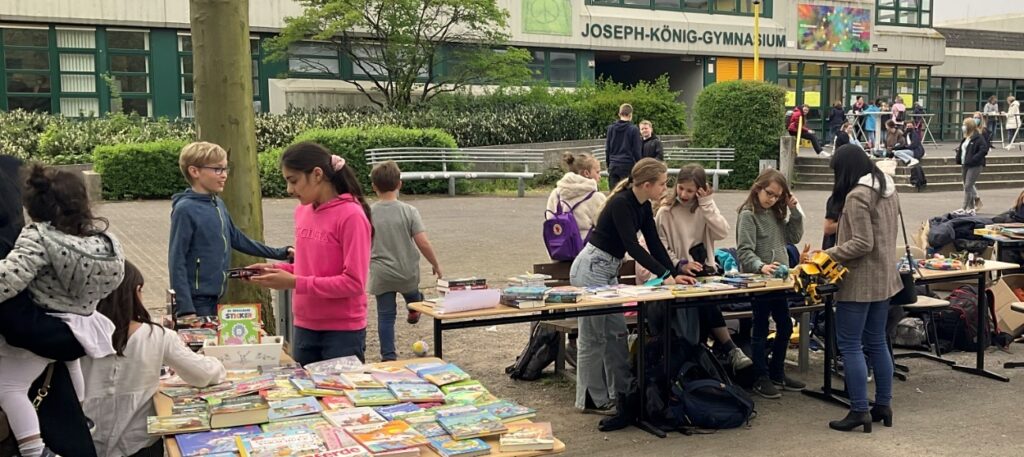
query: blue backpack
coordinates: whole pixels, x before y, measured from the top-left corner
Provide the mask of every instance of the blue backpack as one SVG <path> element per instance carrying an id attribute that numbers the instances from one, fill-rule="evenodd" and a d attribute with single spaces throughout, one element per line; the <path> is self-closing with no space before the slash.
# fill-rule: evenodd
<path id="1" fill-rule="evenodd" d="M 545 210 L 545 216 L 550 214 L 552 218 L 544 220 L 543 229 L 543 238 L 551 259 L 558 261 L 573 261 L 582 250 L 590 236 L 593 226 L 588 232 L 585 239 L 580 236 L 579 229 L 575 219 L 574 212 L 577 207 L 591 198 L 596 191 L 592 191 L 574 205 L 570 206 L 559 196 L 556 211 Z M 569 207 L 569 211 L 563 211 L 563 206 Z"/>
<path id="2" fill-rule="evenodd" d="M 725 371 L 706 347 L 701 344 L 694 358 L 685 362 L 672 380 L 671 391 L 672 395 L 668 407 L 678 426 L 695 427 L 706 429 L 726 429 L 739 427 L 748 423 L 754 413 L 754 402 L 745 391 L 732 383 Z"/>

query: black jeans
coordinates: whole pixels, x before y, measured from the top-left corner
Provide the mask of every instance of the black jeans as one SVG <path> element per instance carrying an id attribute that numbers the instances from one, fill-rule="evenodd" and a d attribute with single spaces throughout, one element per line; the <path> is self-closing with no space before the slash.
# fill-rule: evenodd
<path id="1" fill-rule="evenodd" d="M 632 169 L 632 165 L 617 164 L 613 164 L 609 166 L 608 173 L 609 191 L 613 190 L 619 182 L 626 179 L 630 176 Z"/>
<path id="2" fill-rule="evenodd" d="M 784 377 L 785 358 L 793 328 L 789 312 L 789 306 L 785 294 L 768 294 L 752 298 L 753 325 L 751 343 L 752 360 L 756 377 L 767 376 L 776 381 L 782 381 Z M 767 339 L 769 332 L 769 315 L 776 324 L 776 332 L 772 347 L 771 360 L 767 358 Z"/>
<path id="3" fill-rule="evenodd" d="M 295 326 L 292 344 L 292 356 L 294 360 L 302 365 L 345 356 L 357 356 L 361 361 L 365 361 L 365 345 L 366 329 L 351 331 L 320 331 L 307 329 Z"/>
<path id="4" fill-rule="evenodd" d="M 820 154 L 822 151 L 822 147 L 819 140 L 816 136 L 812 131 L 806 131 L 801 134 L 801 139 L 805 139 L 811 142 L 812 146 L 816 153 Z M 789 132 L 791 136 L 797 137 L 797 134 L 793 132 Z M 800 146 L 798 143 L 797 150 L 799 150 Z"/>

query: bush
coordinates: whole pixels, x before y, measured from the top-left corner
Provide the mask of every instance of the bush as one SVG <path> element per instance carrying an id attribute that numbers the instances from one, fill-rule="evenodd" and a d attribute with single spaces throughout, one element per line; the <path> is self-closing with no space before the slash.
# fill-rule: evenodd
<path id="1" fill-rule="evenodd" d="M 179 151 L 188 143 L 180 140 L 167 140 L 158 142 L 99 146 L 94 153 L 94 166 L 96 171 L 102 175 L 102 181 L 104 197 L 110 199 L 166 198 L 185 188 L 185 182 L 178 166 Z"/>
<path id="2" fill-rule="evenodd" d="M 33 159 L 37 152 L 39 137 L 46 129 L 48 125 L 58 118 L 42 113 L 28 112 L 18 109 L 10 112 L 0 112 L 0 153 L 14 156 L 24 160 Z"/>
<path id="3" fill-rule="evenodd" d="M 730 165 L 732 172 L 721 184 L 729 188 L 750 188 L 758 173 L 760 159 L 778 159 L 779 139 L 785 128 L 785 108 L 784 104 L 785 90 L 775 84 L 753 81 L 728 81 L 714 84 L 705 88 L 698 96 L 695 106 L 695 121 L 692 146 L 700 148 L 732 147 L 736 150 L 735 162 Z"/>
<path id="4" fill-rule="evenodd" d="M 686 106 L 677 100 L 680 92 L 670 91 L 667 75 L 663 75 L 653 82 L 642 81 L 630 88 L 609 80 L 600 80 L 593 84 L 584 84 L 575 92 L 560 95 L 572 100 L 572 104 L 583 114 L 589 124 L 589 128 L 599 136 L 603 136 L 608 125 L 618 120 L 617 114 L 620 104 L 629 103 L 634 109 L 633 119 L 637 124 L 642 120 L 650 120 L 656 133 L 662 135 L 680 135 L 686 133 Z"/>
<path id="5" fill-rule="evenodd" d="M 191 122 L 156 120 L 133 115 L 115 114 L 104 118 L 76 120 L 55 116 L 39 137 L 38 148 L 32 158 L 46 163 L 59 164 L 88 163 L 92 161 L 92 153 L 97 146 L 130 143 L 139 143 L 174 139 L 181 140 L 189 140 L 196 137 Z"/>
<path id="6" fill-rule="evenodd" d="M 281 173 L 280 162 L 281 156 L 283 152 L 283 148 L 278 148 L 258 154 L 258 170 L 261 187 L 261 192 L 263 197 L 283 198 L 288 196 L 286 188 L 286 184 Z"/>

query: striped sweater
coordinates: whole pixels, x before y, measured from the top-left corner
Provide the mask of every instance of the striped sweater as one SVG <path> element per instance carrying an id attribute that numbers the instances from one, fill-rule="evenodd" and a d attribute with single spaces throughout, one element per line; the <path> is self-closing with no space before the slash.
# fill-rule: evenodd
<path id="1" fill-rule="evenodd" d="M 776 262 L 783 264 L 788 264 L 787 244 L 797 244 L 803 236 L 803 215 L 802 210 L 798 205 L 795 211 L 790 211 L 788 217 L 781 222 L 769 211 L 754 211 L 749 208 L 744 208 L 739 214 L 736 228 L 738 261 L 742 272 L 758 273 L 765 264 Z"/>

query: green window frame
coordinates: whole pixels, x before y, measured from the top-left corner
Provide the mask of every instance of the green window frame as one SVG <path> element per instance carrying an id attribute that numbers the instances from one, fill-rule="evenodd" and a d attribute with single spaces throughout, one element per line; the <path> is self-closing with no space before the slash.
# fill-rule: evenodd
<path id="1" fill-rule="evenodd" d="M 602 6 L 610 6 L 656 10 L 678 11 L 699 13 L 753 16 L 753 0 L 747 0 L 586 0 L 587 5 Z M 772 18 L 773 0 L 762 0 L 760 17 Z"/>
<path id="2" fill-rule="evenodd" d="M 0 87 L 3 91 L 3 97 L 0 97 L 0 105 L 4 110 L 23 109 L 27 111 L 38 111 L 50 113 L 57 112 L 59 108 L 54 102 L 53 94 L 59 90 L 52 73 L 56 65 L 54 55 L 50 50 L 54 39 L 52 31 L 47 27 L 14 27 L 6 26 L 0 30 L 0 76 Z"/>
<path id="3" fill-rule="evenodd" d="M 875 23 L 879 25 L 889 25 L 913 27 L 925 27 L 930 28 L 932 24 L 933 0 L 876 0 L 875 19 Z"/>
<path id="4" fill-rule="evenodd" d="M 152 88 L 153 84 L 151 75 L 152 61 L 149 30 L 135 29 L 107 29 L 106 36 L 111 82 L 120 92 L 120 106 L 113 106 L 118 101 L 111 97 L 110 111 L 128 114 L 134 113 L 144 117 L 152 117 L 153 111 Z"/>
<path id="5" fill-rule="evenodd" d="M 190 32 L 179 32 L 177 38 L 177 53 L 179 77 L 178 82 L 180 113 L 180 118 L 191 119 L 195 117 L 194 98 L 194 80 L 193 53 Z M 260 70 L 263 57 L 262 53 L 261 38 L 257 36 L 250 36 L 250 47 L 252 71 L 253 107 L 255 112 L 265 112 L 262 96 L 260 80 L 261 76 Z"/>
<path id="6" fill-rule="evenodd" d="M 533 57 L 532 61 L 527 65 L 534 80 L 546 81 L 553 86 L 575 86 L 580 82 L 582 73 L 580 67 L 581 57 L 578 52 L 571 50 L 556 50 L 528 48 Z"/>

